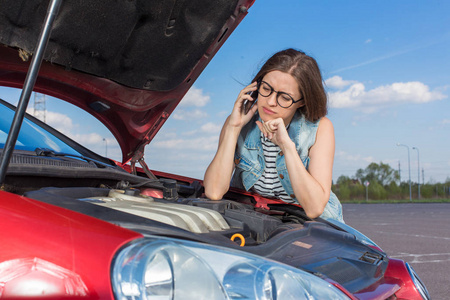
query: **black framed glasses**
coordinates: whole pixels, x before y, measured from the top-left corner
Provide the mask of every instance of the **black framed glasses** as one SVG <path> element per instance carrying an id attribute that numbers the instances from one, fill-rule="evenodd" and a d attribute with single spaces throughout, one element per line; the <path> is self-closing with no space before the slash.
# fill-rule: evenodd
<path id="1" fill-rule="evenodd" d="M 275 91 L 271 85 L 266 82 L 262 80 L 258 82 L 258 94 L 264 97 L 268 97 L 274 92 L 277 94 L 276 97 L 277 104 L 281 107 L 285 108 L 289 108 L 293 104 L 303 100 L 303 97 L 297 100 L 294 100 L 289 94 L 285 92 Z"/>

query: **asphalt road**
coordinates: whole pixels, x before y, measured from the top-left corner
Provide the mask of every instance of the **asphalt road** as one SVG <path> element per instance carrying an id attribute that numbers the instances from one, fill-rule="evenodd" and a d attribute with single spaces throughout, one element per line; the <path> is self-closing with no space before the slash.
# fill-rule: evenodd
<path id="1" fill-rule="evenodd" d="M 391 257 L 401 259 L 410 263 L 426 286 L 432 299 L 450 300 L 450 203 L 433 203 L 421 204 L 408 203 L 404 204 L 343 204 L 345 222 L 370 238 L 376 243 Z"/>

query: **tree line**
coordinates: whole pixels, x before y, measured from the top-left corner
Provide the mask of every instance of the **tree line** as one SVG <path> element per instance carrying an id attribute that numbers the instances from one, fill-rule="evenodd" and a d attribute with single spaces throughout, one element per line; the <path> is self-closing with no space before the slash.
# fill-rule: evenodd
<path id="1" fill-rule="evenodd" d="M 410 196 L 410 190 L 409 181 L 400 181 L 400 176 L 398 171 L 392 168 L 387 164 L 380 162 L 380 164 L 374 163 L 369 164 L 365 169 L 358 169 L 353 177 L 341 175 L 332 186 L 333 191 L 341 201 L 350 200 L 365 200 L 367 198 L 373 200 L 409 200 Z M 420 198 L 425 199 L 442 198 L 446 198 L 450 197 L 450 177 L 443 183 L 434 183 L 420 184 Z M 413 199 L 419 199 L 419 187 L 417 183 L 411 183 L 411 195 Z"/>

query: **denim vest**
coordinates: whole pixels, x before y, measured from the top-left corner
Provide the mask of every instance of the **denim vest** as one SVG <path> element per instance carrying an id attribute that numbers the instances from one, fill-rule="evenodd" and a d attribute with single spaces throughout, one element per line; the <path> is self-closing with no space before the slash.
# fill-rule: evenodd
<path id="1" fill-rule="evenodd" d="M 231 186 L 249 191 L 262 175 L 265 167 L 265 162 L 261 142 L 260 131 L 255 122 L 260 119 L 257 112 L 245 127 L 243 127 L 238 138 L 235 156 L 235 170 L 231 182 Z M 295 143 L 297 151 L 306 169 L 308 170 L 310 158 L 309 155 L 309 149 L 314 145 L 319 121 L 313 122 L 308 121 L 298 110 L 294 116 L 288 129 L 288 133 L 291 139 Z M 276 167 L 280 181 L 287 194 L 298 203 L 298 201 L 295 197 L 282 151 L 277 154 L 276 163 Z M 323 213 L 320 217 L 326 219 L 334 219 L 343 223 L 342 206 L 334 193 L 330 191 L 330 198 L 325 208 Z"/>

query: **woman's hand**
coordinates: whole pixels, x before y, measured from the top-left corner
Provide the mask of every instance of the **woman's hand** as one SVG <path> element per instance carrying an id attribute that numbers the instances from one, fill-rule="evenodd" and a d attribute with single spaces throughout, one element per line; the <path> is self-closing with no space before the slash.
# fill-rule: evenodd
<path id="1" fill-rule="evenodd" d="M 241 90 L 235 103 L 231 114 L 228 120 L 228 125 L 231 126 L 241 128 L 248 123 L 255 113 L 257 109 L 257 105 L 253 105 L 253 107 L 249 110 L 247 114 L 245 114 L 244 109 L 244 102 L 248 101 L 252 102 L 257 100 L 252 98 L 251 93 L 257 91 L 257 82 L 253 82 L 253 83 L 247 86 Z"/>
<path id="2" fill-rule="evenodd" d="M 218 200 L 222 199 L 223 195 L 228 191 L 233 172 L 235 167 L 234 160 L 234 153 L 236 148 L 238 137 L 243 126 L 247 124 L 253 116 L 257 109 L 257 105 L 255 105 L 245 114 L 243 109 L 245 101 L 255 101 L 249 93 L 257 91 L 257 83 L 255 82 L 241 90 L 233 108 L 232 112 L 225 122 L 220 134 L 218 149 L 214 158 L 206 170 L 203 183 L 206 197 L 212 200 Z"/>
<path id="3" fill-rule="evenodd" d="M 276 119 L 270 120 L 266 122 L 262 123 L 260 121 L 256 121 L 257 125 L 266 138 L 267 138 L 277 145 L 284 151 L 285 146 L 289 144 L 289 143 L 293 143 L 288 134 L 286 127 L 282 118 L 278 118 Z"/>

